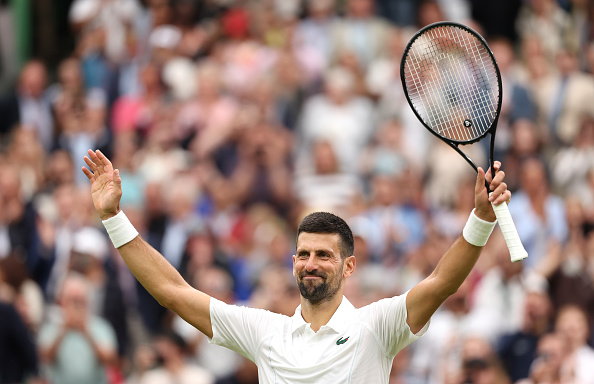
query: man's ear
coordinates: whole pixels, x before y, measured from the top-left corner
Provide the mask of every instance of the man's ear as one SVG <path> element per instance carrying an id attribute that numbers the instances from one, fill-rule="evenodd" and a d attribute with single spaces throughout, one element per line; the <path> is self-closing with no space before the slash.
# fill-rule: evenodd
<path id="1" fill-rule="evenodd" d="M 295 278 L 296 276 L 295 267 L 296 259 L 296 255 L 293 255 L 292 258 L 293 264 L 292 273 Z"/>
<path id="2" fill-rule="evenodd" d="M 347 277 L 351 276 L 354 272 L 356 268 L 356 259 L 354 255 L 348 257 L 344 260 L 343 277 Z"/>

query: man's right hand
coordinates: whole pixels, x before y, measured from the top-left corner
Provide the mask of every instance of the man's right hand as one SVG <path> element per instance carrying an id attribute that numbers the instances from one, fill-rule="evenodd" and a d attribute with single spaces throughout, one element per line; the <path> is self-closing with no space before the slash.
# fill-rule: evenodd
<path id="1" fill-rule="evenodd" d="M 87 176 L 91 183 L 91 193 L 94 206 L 101 219 L 105 220 L 116 215 L 120 210 L 120 200 L 122 195 L 121 180 L 119 170 L 115 169 L 109 159 L 99 150 L 93 151 L 89 149 L 88 155 L 83 158 L 89 169 L 83 167 L 82 171 Z"/>

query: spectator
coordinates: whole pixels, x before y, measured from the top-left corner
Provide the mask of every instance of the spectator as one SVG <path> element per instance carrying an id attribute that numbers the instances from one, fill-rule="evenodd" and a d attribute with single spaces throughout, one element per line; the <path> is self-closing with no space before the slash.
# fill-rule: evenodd
<path id="1" fill-rule="evenodd" d="M 54 135 L 54 127 L 50 104 L 46 91 L 47 85 L 47 69 L 43 62 L 36 60 L 30 60 L 22 69 L 15 89 L 0 99 L 0 133 L 0 137 L 4 138 L 14 127 L 20 124 L 27 129 L 32 129 L 36 134 L 44 149 L 47 151 L 51 149 L 53 145 Z"/>
<path id="2" fill-rule="evenodd" d="M 87 279 L 79 275 L 71 274 L 63 282 L 59 295 L 59 310 L 50 316 L 48 322 L 43 325 L 39 335 L 39 345 L 41 357 L 47 369 L 49 379 L 54 382 L 64 384 L 89 382 L 98 383 L 107 383 L 106 369 L 116 362 L 116 340 L 113 330 L 106 321 L 90 313 L 89 303 L 91 288 Z"/>
<path id="3" fill-rule="evenodd" d="M 462 348 L 466 339 L 472 337 L 478 337 L 489 341 L 494 340 L 492 328 L 497 320 L 471 310 L 469 298 L 471 291 L 471 279 L 467 279 L 454 295 L 450 296 L 444 303 L 443 310 L 436 312 L 431 321 L 431 326 L 426 335 L 416 343 L 411 361 L 411 367 L 412 373 L 417 380 L 423 380 L 428 383 L 445 383 L 457 374 L 457 370 L 463 363 Z"/>
<path id="4" fill-rule="evenodd" d="M 551 331 L 552 325 L 553 312 L 550 300 L 546 292 L 533 290 L 524 294 L 522 326 L 516 331 L 513 331 L 502 336 L 499 340 L 497 348 L 498 353 L 507 372 L 514 383 L 521 379 L 529 378 L 534 366 L 540 364 L 536 359 L 542 352 L 540 344 L 546 337 L 546 333 Z"/>
<path id="5" fill-rule="evenodd" d="M 500 153 L 504 153 L 509 150 L 510 145 L 519 144 L 513 141 L 513 135 L 514 125 L 517 121 L 522 120 L 535 121 L 536 117 L 536 106 L 528 87 L 524 83 L 524 79 L 522 79 L 519 64 L 515 58 L 514 47 L 510 41 L 502 38 L 489 39 L 489 45 L 497 61 L 502 78 L 502 88 L 504 89 L 500 116 L 498 122 L 496 140 L 496 158 L 501 157 Z"/>
<path id="6" fill-rule="evenodd" d="M 428 149 L 426 162 L 427 166 L 426 170 L 428 179 L 425 185 L 425 191 L 428 202 L 431 207 L 449 207 L 453 206 L 458 192 L 458 186 L 464 182 L 471 175 L 473 175 L 472 170 L 464 159 L 447 145 L 440 141 L 434 140 Z M 465 153 L 477 164 L 487 164 L 485 149 L 478 142 L 477 144 L 468 146 L 464 149 Z"/>
<path id="7" fill-rule="evenodd" d="M 11 254 L 23 260 L 29 275 L 42 286 L 46 283 L 54 255 L 55 245 L 52 235 L 52 229 L 48 227 L 47 222 L 38 216 L 37 211 L 31 201 L 27 201 L 23 197 L 20 175 L 14 166 L 0 163 L 0 204 L 2 205 L 0 217 L 0 258 L 4 258 Z"/>
<path id="8" fill-rule="evenodd" d="M 39 374 L 38 360 L 35 342 L 33 336 L 13 306 L 0 301 L 0 383 L 5 384 L 32 382 Z"/>
<path id="9" fill-rule="evenodd" d="M 86 278 L 91 289 L 88 298 L 88 306 L 91 314 L 104 318 L 114 330 L 117 339 L 118 355 L 123 356 L 128 346 L 128 328 L 126 322 L 127 311 L 122 290 L 118 280 L 118 272 L 113 261 L 109 256 L 109 247 L 104 234 L 94 227 L 83 227 L 74 233 L 68 273 L 78 273 Z"/>
<path id="10" fill-rule="evenodd" d="M 37 333 L 44 317 L 45 307 L 43 294 L 38 284 L 30 278 L 25 266 L 16 253 L 0 260 L 0 301 L 4 301 L 8 304 L 12 305 L 17 310 L 22 321 L 32 335 Z"/>
<path id="11" fill-rule="evenodd" d="M 214 49 L 219 51 L 216 57 L 222 69 L 222 78 L 224 86 L 231 93 L 240 98 L 248 96 L 254 86 L 260 78 L 274 68 L 278 58 L 278 50 L 265 45 L 253 35 L 256 27 L 253 23 L 256 18 L 245 5 L 241 4 L 229 10 L 222 18 L 222 33 L 229 38 L 220 42 L 219 46 Z"/>
<path id="12" fill-rule="evenodd" d="M 222 81 L 220 69 L 214 63 L 204 62 L 198 69 L 197 73 L 198 91 L 195 98 L 185 103 L 176 118 L 176 131 L 177 137 L 182 146 L 192 148 L 197 158 L 201 159 L 212 154 L 228 139 L 232 131 L 234 120 L 238 111 L 237 102 L 232 98 L 222 93 Z"/>
<path id="13" fill-rule="evenodd" d="M 398 119 L 390 119 L 380 124 L 374 136 L 374 141 L 367 146 L 362 154 L 359 169 L 360 174 L 367 178 L 371 178 L 373 174 L 400 176 L 406 172 L 407 168 L 415 167 L 415 154 L 406 146 L 404 138 L 403 126 Z"/>
<path id="14" fill-rule="evenodd" d="M 358 159 L 363 147 L 368 143 L 372 136 L 374 107 L 369 99 L 354 95 L 354 77 L 348 70 L 340 67 L 336 67 L 328 70 L 325 76 L 324 94 L 311 97 L 305 102 L 300 125 L 298 131 L 300 136 L 299 151 L 297 162 L 298 166 L 307 158 L 311 157 L 311 143 L 322 138 L 331 143 L 337 156 L 339 170 L 353 172 L 357 169 Z"/>
<path id="15" fill-rule="evenodd" d="M 310 67 L 310 79 L 319 79 L 324 70 L 328 67 L 333 49 L 333 45 L 331 39 L 331 32 L 333 25 L 337 20 L 335 12 L 334 0 L 307 0 L 305 5 L 306 11 L 306 17 L 296 26 L 296 30 L 293 36 L 294 40 L 294 45 L 298 51 L 308 51 L 312 57 L 312 63 L 318 63 Z"/>
<path id="16" fill-rule="evenodd" d="M 138 169 L 141 161 L 141 156 L 139 156 L 140 148 L 140 140 L 137 134 L 133 132 L 123 132 L 114 137 L 113 144 L 113 155 L 114 163 L 118 168 L 127 185 L 123 193 L 122 206 L 131 206 L 140 209 L 145 204 L 145 196 L 146 180 L 144 176 Z"/>
<path id="17" fill-rule="evenodd" d="M 509 208 L 516 225 L 520 238 L 528 253 L 531 257 L 525 260 L 526 271 L 532 271 L 543 259 L 551 242 L 563 243 L 567 239 L 568 231 L 567 224 L 565 220 L 565 207 L 562 199 L 551 193 L 546 166 L 539 158 L 528 158 L 522 164 L 520 170 L 521 189 L 514 194 L 514 201 L 510 203 Z"/>
<path id="18" fill-rule="evenodd" d="M 231 375 L 241 365 L 241 357 L 237 354 L 227 349 L 210 343 L 206 337 L 194 327 L 178 317 L 175 317 L 172 327 L 175 332 L 182 336 L 193 354 L 192 358 L 199 366 L 207 368 L 218 379 Z M 208 266 L 192 275 L 192 281 L 194 286 L 204 292 L 208 292 L 216 298 L 230 304 L 234 303 L 233 284 L 232 277 L 224 269 L 214 266 Z"/>
<path id="19" fill-rule="evenodd" d="M 345 51 L 351 52 L 356 56 L 360 66 L 366 70 L 371 61 L 381 55 L 385 50 L 388 39 L 389 26 L 388 22 L 380 18 L 375 15 L 375 0 L 348 0 L 346 3 L 346 11 L 345 17 L 337 21 L 333 26 L 331 31 L 334 59 L 338 55 Z"/>
<path id="20" fill-rule="evenodd" d="M 24 199 L 28 201 L 32 199 L 35 194 L 40 188 L 43 181 L 43 170 L 44 150 L 35 132 L 22 126 L 17 126 L 12 132 L 6 149 L 7 159 L 18 173 L 21 183 L 21 193 Z"/>
<path id="21" fill-rule="evenodd" d="M 539 118 L 549 129 L 550 142 L 554 145 L 561 145 L 566 146 L 573 143 L 580 130 L 581 124 L 584 118 L 594 118 L 594 107 L 589 103 L 583 103 L 583 100 L 588 100 L 594 98 L 594 76 L 584 73 L 579 70 L 576 52 L 565 49 L 560 49 L 555 56 L 558 73 L 549 77 L 535 88 L 535 97 L 539 110 Z"/>
<path id="22" fill-rule="evenodd" d="M 400 80 L 399 71 L 401 58 L 406 42 L 404 30 L 392 26 L 389 31 L 389 37 L 385 51 L 378 57 L 371 62 L 366 73 L 366 82 L 367 88 L 372 96 L 377 97 L 388 92 L 397 92 L 389 87 Z"/>
<path id="23" fill-rule="evenodd" d="M 563 10 L 555 0 L 530 0 L 522 4 L 516 22 L 516 28 L 521 36 L 535 35 L 544 45 L 544 50 L 549 60 L 552 60 L 562 47 L 576 47 L 574 37 L 569 33 L 570 27 L 570 18 Z"/>
<path id="24" fill-rule="evenodd" d="M 559 333 L 548 333 L 539 338 L 537 349 L 537 356 L 530 368 L 530 378 L 518 381 L 518 384 L 572 383 L 574 382 L 573 373 L 564 371 L 563 365 L 568 353 L 567 341 Z"/>
<path id="25" fill-rule="evenodd" d="M 463 342 L 461 354 L 462 366 L 460 370 L 461 383 L 510 384 L 512 383 L 505 372 L 497 355 L 488 341 L 479 337 L 469 337 Z"/>
<path id="26" fill-rule="evenodd" d="M 326 210 L 332 212 L 337 212 L 344 211 L 351 203 L 356 196 L 362 193 L 362 182 L 356 175 L 340 170 L 338 157 L 331 143 L 325 140 L 319 140 L 313 143 L 312 158 L 313 163 L 311 171 L 303 170 L 297 172 L 295 176 L 294 186 L 298 200 L 305 210 Z"/>
<path id="27" fill-rule="evenodd" d="M 143 139 L 151 134 L 155 126 L 169 114 L 173 113 L 167 109 L 173 106 L 171 98 L 163 81 L 160 70 L 157 65 L 150 63 L 142 67 L 139 72 L 139 80 L 142 89 L 138 94 L 124 95 L 119 98 L 115 101 L 111 115 L 112 119 L 111 122 L 113 133 L 117 136 L 119 133 L 132 131 L 139 134 Z"/>
<path id="28" fill-rule="evenodd" d="M 514 333 L 525 326 L 526 308 L 525 298 L 533 291 L 544 292 L 548 286 L 546 280 L 537 275 L 525 272 L 523 262 L 510 263 L 509 251 L 501 233 L 494 233 L 488 248 L 491 252 L 490 266 L 476 284 L 473 294 L 473 310 L 488 313 L 490 317 L 500 319 L 494 323 L 498 325 L 493 330 L 498 336 L 509 333 Z"/>
<path id="29" fill-rule="evenodd" d="M 61 148 L 68 150 L 74 158 L 80 158 L 80 154 L 90 147 L 97 147 L 106 148 L 109 138 L 106 123 L 107 104 L 105 93 L 100 88 L 91 88 L 87 89 L 82 76 L 81 63 L 77 58 L 70 58 L 61 61 L 58 71 L 59 82 L 51 89 L 51 100 L 57 126 L 57 145 Z M 76 172 L 76 181 L 80 181 L 79 172 Z"/>
<path id="30" fill-rule="evenodd" d="M 281 214 L 287 212 L 291 194 L 290 188 L 291 184 L 290 180 L 291 170 L 289 166 L 292 136 L 286 128 L 262 121 L 257 119 L 253 124 L 247 126 L 237 133 L 238 141 L 233 149 L 228 147 L 216 154 L 215 159 L 220 159 L 223 170 L 227 166 L 228 177 L 217 169 L 205 164 L 206 177 L 203 181 L 204 186 L 214 200 L 218 199 L 222 193 L 221 188 L 229 190 L 230 203 L 245 207 L 261 203 L 269 205 Z M 224 159 L 225 154 L 229 157 L 229 149 L 237 156 L 233 164 L 226 163 L 230 159 Z"/>
<path id="31" fill-rule="evenodd" d="M 425 233 L 425 221 L 423 216 L 417 208 L 406 201 L 402 186 L 405 184 L 403 176 L 376 174 L 371 181 L 371 200 L 369 206 L 361 215 L 366 221 L 365 234 L 373 260 L 386 266 L 391 265 L 401 266 L 405 264 L 408 257 L 424 241 Z"/>
<path id="32" fill-rule="evenodd" d="M 594 372 L 592 368 L 594 365 L 594 349 L 587 344 L 590 332 L 589 322 L 585 311 L 580 307 L 573 305 L 569 305 L 560 309 L 555 320 L 555 331 L 559 333 L 565 340 L 568 344 L 568 354 L 563 363 L 562 371 L 577 382 L 582 382 L 587 383 L 594 382 Z"/>
<path id="33" fill-rule="evenodd" d="M 591 210 L 594 205 L 594 199 L 591 193 L 588 180 L 589 174 L 594 168 L 594 119 L 587 118 L 582 120 L 580 129 L 578 133 L 575 137 L 571 146 L 565 147 L 558 151 L 551 161 L 551 168 L 552 178 L 554 185 L 562 195 L 575 197 L 579 199 L 584 207 Z"/>
<path id="34" fill-rule="evenodd" d="M 139 16 L 141 11 L 139 0 L 110 0 L 106 1 L 94 0 L 75 0 L 70 7 L 68 18 L 72 28 L 78 32 L 78 50 L 86 67 L 90 70 L 86 73 L 87 84 L 98 87 L 107 83 L 105 76 L 109 76 L 110 64 L 120 64 L 128 58 L 127 44 L 134 36 L 134 20 Z"/>
<path id="35" fill-rule="evenodd" d="M 55 244 L 55 254 L 45 289 L 46 296 L 51 300 L 56 298 L 58 288 L 67 274 L 71 253 L 74 235 L 84 222 L 78 210 L 82 204 L 79 198 L 79 194 L 74 184 L 66 183 L 62 183 L 53 191 L 52 201 L 47 204 L 52 204 L 56 211 L 56 214 L 52 222 L 54 230 L 53 237 Z"/>
<path id="36" fill-rule="evenodd" d="M 186 345 L 183 339 L 178 335 L 172 332 L 166 332 L 157 336 L 154 345 L 158 360 L 162 359 L 162 364 L 155 368 L 144 373 L 139 379 L 138 384 L 172 384 L 176 383 L 183 384 L 214 384 L 214 377 L 208 371 L 186 361 L 185 355 Z"/>
<path id="37" fill-rule="evenodd" d="M 527 119 L 522 118 L 515 121 L 511 127 L 510 147 L 505 151 L 506 171 L 506 182 L 511 191 L 517 191 L 520 187 L 521 176 L 520 172 L 522 163 L 526 160 L 532 157 L 536 157 L 545 150 L 545 144 L 549 135 L 532 121 Z"/>
<path id="38" fill-rule="evenodd" d="M 550 287 L 549 294 L 556 311 L 569 304 L 577 305 L 585 311 L 591 319 L 594 314 L 594 293 L 591 289 L 594 279 L 591 271 L 592 259 L 588 246 L 592 231 L 585 222 L 584 210 L 578 200 L 569 198 L 566 202 L 566 219 L 569 229 L 568 241 L 564 244 L 551 247 L 545 258 L 536 270 L 548 280 Z"/>
<path id="39" fill-rule="evenodd" d="M 435 206 L 432 215 L 432 223 L 437 231 L 444 236 L 453 239 L 460 233 L 466 222 L 465 216 L 462 212 L 468 212 L 468 205 L 473 201 L 468 199 L 473 190 L 471 189 L 475 182 L 474 177 L 469 176 L 461 185 L 452 206 Z M 490 244 L 492 245 L 495 241 L 491 240 Z"/>

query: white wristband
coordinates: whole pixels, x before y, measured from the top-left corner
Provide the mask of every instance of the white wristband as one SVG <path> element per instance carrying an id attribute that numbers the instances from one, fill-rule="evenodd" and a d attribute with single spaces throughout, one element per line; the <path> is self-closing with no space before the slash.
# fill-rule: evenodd
<path id="1" fill-rule="evenodd" d="M 102 221 L 103 224 L 115 248 L 118 248 L 126 244 L 134 239 L 139 234 L 121 209 L 118 214 L 112 217 Z"/>
<path id="2" fill-rule="evenodd" d="M 471 213 L 463 230 L 463 236 L 466 241 L 471 244 L 477 246 L 481 247 L 485 245 L 497 222 L 498 221 L 489 222 L 484 220 L 477 217 L 475 213 L 475 208 Z"/>

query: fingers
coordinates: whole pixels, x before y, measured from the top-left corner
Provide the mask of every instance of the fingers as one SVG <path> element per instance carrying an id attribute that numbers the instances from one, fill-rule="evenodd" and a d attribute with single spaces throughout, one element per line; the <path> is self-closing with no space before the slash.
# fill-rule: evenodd
<path id="1" fill-rule="evenodd" d="M 485 186 L 485 176 L 486 176 L 484 171 L 481 167 L 477 167 L 477 178 L 475 186 L 475 193 L 480 193 L 480 192 Z"/>
<path id="2" fill-rule="evenodd" d="M 96 167 L 100 164 L 100 161 L 96 153 L 93 151 L 89 149 L 87 153 L 88 153 L 90 159 Z"/>
<path id="3" fill-rule="evenodd" d="M 488 171 L 486 177 L 489 184 L 492 192 L 489 197 L 490 201 L 497 205 L 507 201 L 511 198 L 511 192 L 507 190 L 507 184 L 503 181 L 505 176 L 505 172 L 500 170 L 501 166 L 501 162 L 495 161 L 494 164 L 494 168 L 496 172 L 495 177 L 491 179 L 491 175 Z"/>
<path id="4" fill-rule="evenodd" d="M 114 181 L 117 187 L 117 188 L 121 189 L 121 185 L 122 181 L 120 174 L 119 169 L 115 169 L 114 172 Z"/>
<path id="5" fill-rule="evenodd" d="M 89 154 L 83 158 L 89 169 L 83 168 L 83 172 L 91 181 L 93 176 L 103 173 L 110 173 L 114 170 L 112 164 L 108 158 L 99 150 L 94 151 L 89 149 L 87 153 Z"/>
<path id="6" fill-rule="evenodd" d="M 101 164 L 105 167 L 108 172 L 113 171 L 113 166 L 111 162 L 100 150 L 96 150 L 95 152 Z"/>
<path id="7" fill-rule="evenodd" d="M 489 184 L 492 182 L 492 174 L 490 166 L 486 173 L 486 179 Z M 495 169 L 495 173 L 496 175 L 499 171 L 501 167 L 501 163 L 498 161 L 494 161 L 493 168 Z"/>
<path id="8" fill-rule="evenodd" d="M 502 203 L 508 203 L 511 198 L 511 193 L 510 191 L 506 189 L 502 194 L 496 195 L 494 191 L 491 195 L 490 194 L 489 200 L 493 202 L 494 205 L 498 205 Z"/>
<path id="9" fill-rule="evenodd" d="M 97 170 L 97 166 L 90 158 L 86 156 L 83 158 L 86 164 L 87 164 L 91 171 L 95 172 Z"/>
<path id="10" fill-rule="evenodd" d="M 94 174 L 89 170 L 85 167 L 82 167 L 82 170 L 83 172 L 91 182 L 92 181 L 94 180 Z"/>

